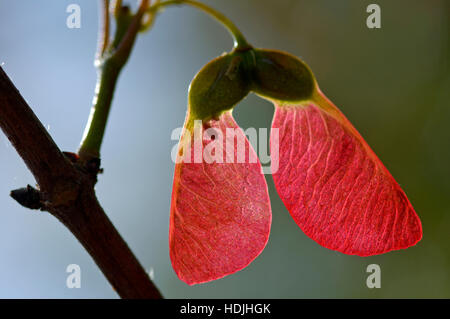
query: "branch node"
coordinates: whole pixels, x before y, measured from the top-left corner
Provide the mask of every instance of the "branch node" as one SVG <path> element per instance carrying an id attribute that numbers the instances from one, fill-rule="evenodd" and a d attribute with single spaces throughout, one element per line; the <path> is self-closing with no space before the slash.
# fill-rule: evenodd
<path id="1" fill-rule="evenodd" d="M 15 200 L 21 205 L 27 208 L 32 209 L 39 210 L 43 210 L 43 205 L 41 199 L 41 192 L 35 188 L 29 185 L 26 186 L 28 187 L 21 188 L 14 190 L 11 191 L 10 196 Z"/>

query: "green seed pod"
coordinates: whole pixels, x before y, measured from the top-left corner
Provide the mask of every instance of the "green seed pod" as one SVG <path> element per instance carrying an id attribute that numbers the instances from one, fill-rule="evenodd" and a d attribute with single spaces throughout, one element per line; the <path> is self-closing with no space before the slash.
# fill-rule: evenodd
<path id="1" fill-rule="evenodd" d="M 309 99 L 312 95 L 315 87 L 315 79 L 310 69 L 306 64 L 296 57 L 284 52 L 271 50 L 253 49 L 255 64 L 251 70 L 252 84 L 253 82 L 252 90 L 257 94 L 269 99 L 287 102 L 296 102 Z"/>
<path id="2" fill-rule="evenodd" d="M 245 71 L 243 54 L 237 52 L 233 52 L 221 56 L 211 61 L 199 71 L 190 84 L 188 101 L 189 103 L 189 117 L 190 121 L 197 120 L 206 120 L 219 117 L 221 113 L 230 109 L 246 96 L 250 90 L 251 83 Z"/>

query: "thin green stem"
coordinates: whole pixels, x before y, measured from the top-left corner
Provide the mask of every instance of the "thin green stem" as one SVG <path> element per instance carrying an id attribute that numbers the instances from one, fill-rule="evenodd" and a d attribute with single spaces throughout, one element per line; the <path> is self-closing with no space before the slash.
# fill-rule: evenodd
<path id="1" fill-rule="evenodd" d="M 251 47 L 241 32 L 234 23 L 221 13 L 205 4 L 192 0 L 167 0 L 169 1 L 160 2 L 153 5 L 149 7 L 148 11 L 153 13 L 160 9 L 168 6 L 177 5 L 188 5 L 196 8 L 201 10 L 205 12 L 213 17 L 225 26 L 228 30 L 233 38 L 234 42 L 234 49 L 239 50 L 245 50 L 251 48 Z"/>
<path id="2" fill-rule="evenodd" d="M 82 161 L 100 157 L 100 150 L 104 135 L 117 80 L 121 70 L 128 60 L 138 32 L 141 27 L 142 18 L 149 6 L 149 0 L 142 0 L 138 12 L 133 16 L 127 7 L 115 7 L 114 13 L 116 20 L 116 30 L 114 38 L 110 45 L 104 49 L 103 53 L 96 62 L 98 69 L 98 77 L 94 100 L 90 115 L 86 126 L 78 153 Z M 121 1 L 116 1 L 117 6 L 121 4 Z"/>
<path id="3" fill-rule="evenodd" d="M 81 157 L 92 158 L 100 158 L 100 149 L 102 142 L 113 96 L 118 77 L 121 70 L 112 63 L 107 60 L 101 67 L 98 72 L 98 79 L 93 104 L 83 137 L 81 145 L 78 153 Z"/>
<path id="4" fill-rule="evenodd" d="M 97 59 L 100 59 L 103 55 L 109 43 L 109 30 L 110 26 L 109 15 L 109 0 L 98 0 L 100 1 L 101 13 L 99 18 L 100 22 L 98 40 L 98 46 Z"/>

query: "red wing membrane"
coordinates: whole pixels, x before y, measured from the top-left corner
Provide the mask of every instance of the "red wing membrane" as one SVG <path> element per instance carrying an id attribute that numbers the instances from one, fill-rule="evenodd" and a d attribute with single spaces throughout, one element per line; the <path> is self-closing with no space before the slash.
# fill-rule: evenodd
<path id="1" fill-rule="evenodd" d="M 201 126 L 201 135 L 208 127 L 223 133 L 223 163 L 204 161 L 194 163 L 194 137 L 190 137 L 190 143 L 180 142 L 180 154 L 184 152 L 185 159 L 190 157 L 191 163 L 176 163 L 172 197 L 169 237 L 170 255 L 173 267 L 180 279 L 190 285 L 215 280 L 238 271 L 245 267 L 258 256 L 265 246 L 269 236 L 271 221 L 271 210 L 266 181 L 255 153 L 242 131 L 237 125 L 230 112 L 225 112 L 218 121 L 213 120 Z M 236 163 L 240 138 L 244 147 L 238 151 L 245 151 L 246 157 L 245 163 Z M 225 139 L 234 140 L 234 154 L 226 153 Z M 233 137 L 226 133 L 227 128 L 233 129 L 237 137 Z M 202 140 L 204 150 L 212 140 Z M 222 145 L 215 134 L 214 142 Z M 256 160 L 249 164 L 249 156 Z"/>
<path id="2" fill-rule="evenodd" d="M 353 255 L 366 256 L 378 254 L 415 245 L 422 237 L 421 223 L 407 197 L 395 180 L 356 130 L 338 109 L 326 98 L 320 95 L 317 102 L 307 102 L 303 105 L 287 106 L 276 106 L 272 128 L 279 128 L 279 169 L 273 176 L 276 188 L 279 194 L 294 220 L 307 235 L 324 247 Z M 271 148 L 276 147 L 272 141 L 276 140 L 271 136 Z"/>

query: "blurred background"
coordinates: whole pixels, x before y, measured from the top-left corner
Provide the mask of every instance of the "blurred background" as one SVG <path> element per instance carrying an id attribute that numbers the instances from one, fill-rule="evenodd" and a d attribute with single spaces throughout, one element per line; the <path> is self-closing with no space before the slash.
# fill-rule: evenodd
<path id="1" fill-rule="evenodd" d="M 314 72 L 323 91 L 346 115 L 375 151 L 408 195 L 423 223 L 424 238 L 416 247 L 372 257 L 349 256 L 323 248 L 307 237 L 295 224 L 276 193 L 271 176 L 267 176 L 273 213 L 271 237 L 265 250 L 249 267 L 233 275 L 210 283 L 189 287 L 177 278 L 171 267 L 168 248 L 168 228 L 173 169 L 170 153 L 176 142 L 171 140 L 172 129 L 182 126 L 185 116 L 188 85 L 197 71 L 211 59 L 232 48 L 232 42 L 226 31 L 208 16 L 189 7 L 171 7 L 161 14 L 150 32 L 140 35 L 131 57 L 120 77 L 102 150 L 102 164 L 105 170 L 96 187 L 98 197 L 106 212 L 146 269 L 152 270 L 155 283 L 167 298 L 450 298 L 450 194 L 449 21 L 449 0 L 357 0 L 279 0 L 203 1 L 221 11 L 236 23 L 254 46 L 284 50 L 303 58 Z M 16 1 L 0 0 L 0 63 L 60 147 L 67 151 L 76 151 L 89 113 L 96 79 L 93 61 L 96 45 L 98 13 L 96 0 L 22 0 Z M 87 253 L 67 229 L 48 213 L 26 210 L 9 197 L 10 190 L 34 183 L 33 178 L 5 136 L 0 133 L 0 298 L 118 298 L 115 293 Z M 270 127 L 273 105 L 251 94 L 233 111 L 237 121 L 244 129 Z M 381 6 L 382 29 L 367 29 L 367 5 L 375 2 Z M 81 29 L 68 29 L 66 8 L 71 2 L 81 6 Z M 81 266 L 81 289 L 68 289 L 66 268 L 70 263 Z M 368 289 L 366 267 L 374 263 L 381 266 L 381 289 Z"/>

